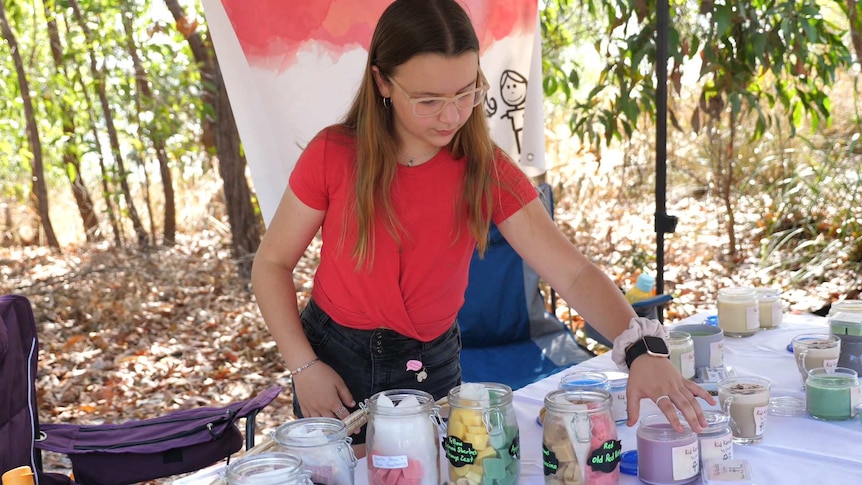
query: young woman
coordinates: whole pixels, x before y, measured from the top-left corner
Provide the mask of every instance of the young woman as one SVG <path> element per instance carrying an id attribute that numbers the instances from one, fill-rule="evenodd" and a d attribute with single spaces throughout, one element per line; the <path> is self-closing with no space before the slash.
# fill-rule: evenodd
<path id="1" fill-rule="evenodd" d="M 380 391 L 397 388 L 423 389 L 439 399 L 460 382 L 460 339 L 456 318 L 467 284 L 469 263 L 475 247 L 484 250 L 491 220 L 520 255 L 578 311 L 617 346 L 615 360 L 622 362 L 631 343 L 628 395 L 630 426 L 637 421 L 640 398 L 654 399 L 673 424 L 679 426 L 678 410 L 697 431 L 706 423 L 696 396 L 714 402 L 707 392 L 680 376 L 668 359 L 641 337 L 666 336 L 658 322 L 638 318 L 615 284 L 572 245 L 550 219 L 527 176 L 492 142 L 481 105 L 488 87 L 479 65 L 479 43 L 468 16 L 456 0 L 397 0 L 385 10 L 375 29 L 363 78 L 353 105 L 342 123 L 324 129 L 307 146 L 290 177 L 289 185 L 258 250 L 253 267 L 253 285 L 259 308 L 293 377 L 296 415 L 345 418 L 363 400 Z M 322 246 L 311 299 L 300 316 L 292 275 L 317 230 L 321 230 Z"/>

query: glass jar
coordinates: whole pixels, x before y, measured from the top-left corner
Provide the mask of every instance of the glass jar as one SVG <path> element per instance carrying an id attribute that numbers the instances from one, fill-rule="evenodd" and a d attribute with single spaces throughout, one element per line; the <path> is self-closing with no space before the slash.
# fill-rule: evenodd
<path id="1" fill-rule="evenodd" d="M 862 314 L 862 300 L 854 300 L 840 300 L 832 302 L 827 317 L 831 317 L 840 312 L 849 313 Z"/>
<path id="2" fill-rule="evenodd" d="M 224 479 L 227 485 L 313 485 L 308 472 L 304 470 L 301 459 L 294 455 L 283 452 L 267 452 L 238 459 L 232 462 L 226 467 Z"/>
<path id="3" fill-rule="evenodd" d="M 606 371 L 602 373 L 607 377 L 610 387 L 610 392 L 612 399 L 612 413 L 614 418 L 617 423 L 624 423 L 627 419 L 627 400 L 626 395 L 627 383 L 629 375 L 627 373 L 619 371 Z"/>
<path id="4" fill-rule="evenodd" d="M 617 429 L 611 410 L 611 395 L 605 390 L 578 390 L 570 391 L 558 389 L 547 394 L 544 400 L 546 412 L 543 424 L 542 448 L 545 484 L 574 483 L 618 483 L 620 470 L 621 444 L 617 436 Z"/>
<path id="5" fill-rule="evenodd" d="M 601 390 L 610 391 L 610 385 L 607 376 L 599 372 L 571 372 L 563 375 L 560 380 L 559 388 L 567 390 Z"/>
<path id="6" fill-rule="evenodd" d="M 671 362 L 684 378 L 691 379 L 695 377 L 696 370 L 695 367 L 695 361 L 694 342 L 690 333 L 678 331 L 671 331 L 667 339 L 667 343 L 670 354 L 670 358 Z"/>
<path id="7" fill-rule="evenodd" d="M 736 288 L 723 288 L 718 291 L 717 305 L 718 325 L 724 332 L 726 336 L 741 337 L 751 336 L 759 330 L 760 324 L 756 290 L 752 288 Z"/>
<path id="8" fill-rule="evenodd" d="M 441 423 L 438 407 L 430 393 L 411 389 L 395 389 L 380 392 L 372 396 L 363 405 L 368 411 L 366 438 L 368 483 L 372 485 L 387 485 L 407 480 L 416 485 L 437 485 L 441 483 L 439 470 Z"/>
<path id="9" fill-rule="evenodd" d="M 773 288 L 758 288 L 756 292 L 758 304 L 759 322 L 760 329 L 772 329 L 780 326 L 783 320 L 783 306 L 781 296 L 781 290 Z"/>
<path id="10" fill-rule="evenodd" d="M 704 414 L 707 422 L 707 426 L 702 432 L 698 434 L 699 442 L 701 467 L 707 460 L 729 460 L 733 459 L 733 440 L 729 415 L 721 411 L 708 410 L 704 410 Z"/>
<path id="11" fill-rule="evenodd" d="M 513 396 L 511 387 L 502 384 L 488 383 L 465 383 L 450 390 L 447 399 L 450 409 L 443 449 L 448 463 L 448 472 L 450 483 L 457 483 L 464 477 L 483 483 L 516 483 L 520 475 L 520 448 L 518 424 L 512 402 Z"/>
<path id="12" fill-rule="evenodd" d="M 837 336 L 841 341 L 840 346 L 839 359 L 837 365 L 855 370 L 857 374 L 862 373 L 862 313 L 838 312 L 828 318 L 830 326 L 830 333 Z"/>
<path id="13" fill-rule="evenodd" d="M 357 460 L 350 445 L 352 440 L 347 435 L 348 430 L 344 422 L 334 418 L 314 417 L 299 419 L 280 425 L 272 435 L 277 444 L 277 450 L 287 452 L 297 456 L 302 460 L 305 470 L 310 472 L 313 483 L 323 485 L 354 485 L 354 471 Z"/>
<path id="14" fill-rule="evenodd" d="M 698 437 L 682 419 L 683 432 L 677 432 L 667 420 L 665 416 L 660 414 L 653 414 L 641 418 L 637 431 L 638 471 L 638 476 L 641 481 L 654 485 L 672 485 L 690 483 L 698 478 L 700 469 L 699 462 L 699 444 Z"/>
<path id="15" fill-rule="evenodd" d="M 852 369 L 839 367 L 833 369 L 821 368 L 810 369 L 806 382 L 806 409 L 809 415 L 819 420 L 845 420 L 854 417 L 856 413 L 856 408 L 862 401 L 862 389 L 856 372 Z"/>

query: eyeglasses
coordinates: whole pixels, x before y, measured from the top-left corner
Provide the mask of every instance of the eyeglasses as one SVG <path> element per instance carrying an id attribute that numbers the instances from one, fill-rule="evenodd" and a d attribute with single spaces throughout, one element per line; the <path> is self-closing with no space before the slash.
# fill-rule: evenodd
<path id="1" fill-rule="evenodd" d="M 486 83 L 469 91 L 449 97 L 413 97 L 392 78 L 388 79 L 404 94 L 408 101 L 412 106 L 413 114 L 418 117 L 431 117 L 440 114 L 448 104 L 453 103 L 460 110 L 473 108 L 482 102 L 489 87 Z"/>

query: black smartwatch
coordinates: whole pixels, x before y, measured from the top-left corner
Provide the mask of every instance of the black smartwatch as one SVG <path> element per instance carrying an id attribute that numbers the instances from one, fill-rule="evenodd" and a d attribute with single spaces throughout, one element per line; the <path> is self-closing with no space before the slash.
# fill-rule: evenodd
<path id="1" fill-rule="evenodd" d="M 660 337 L 650 336 L 645 336 L 630 346 L 625 352 L 625 360 L 627 367 L 631 368 L 633 361 L 638 357 L 644 354 L 647 354 L 652 356 L 669 358 L 670 355 L 668 347 L 664 339 Z"/>

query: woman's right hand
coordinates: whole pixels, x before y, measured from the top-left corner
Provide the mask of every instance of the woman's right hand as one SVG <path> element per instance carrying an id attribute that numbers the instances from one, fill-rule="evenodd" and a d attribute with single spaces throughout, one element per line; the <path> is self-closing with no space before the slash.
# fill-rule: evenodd
<path id="1" fill-rule="evenodd" d="M 296 391 L 295 399 L 300 396 L 299 403 L 303 417 L 333 417 L 342 420 L 350 414 L 350 409 L 354 408 L 356 404 L 349 390 L 343 380 L 337 372 L 325 363 L 320 361 L 292 377 Z"/>

